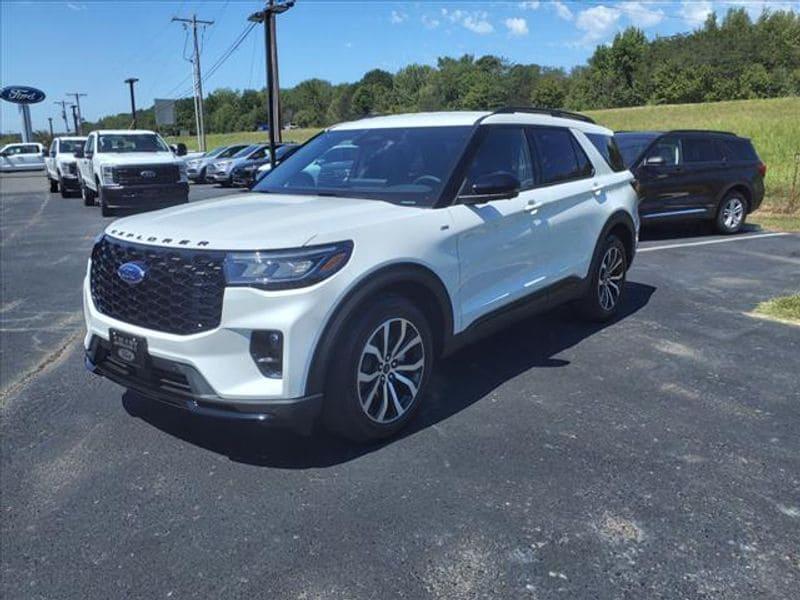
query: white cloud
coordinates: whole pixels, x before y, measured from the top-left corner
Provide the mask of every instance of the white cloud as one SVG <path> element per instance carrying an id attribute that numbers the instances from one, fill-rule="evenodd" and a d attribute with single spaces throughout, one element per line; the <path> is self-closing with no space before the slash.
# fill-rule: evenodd
<path id="1" fill-rule="evenodd" d="M 713 11 L 712 2 L 705 0 L 683 0 L 680 14 L 688 25 L 692 27 L 697 27 L 703 24 L 708 16 Z"/>
<path id="2" fill-rule="evenodd" d="M 505 25 L 509 31 L 509 35 L 514 36 L 526 36 L 529 32 L 528 27 L 526 19 L 522 18 L 509 18 L 504 21 Z"/>
<path id="3" fill-rule="evenodd" d="M 488 21 L 488 13 L 485 11 L 463 11 L 459 9 L 453 10 L 442 8 L 441 13 L 443 17 L 454 23 L 460 24 L 467 29 L 481 35 L 492 33 L 494 29 L 493 25 Z"/>
<path id="4" fill-rule="evenodd" d="M 615 28 L 622 14 L 620 10 L 616 8 L 612 8 L 602 5 L 598 5 L 588 9 L 584 10 L 579 13 L 576 20 L 576 26 L 585 33 L 581 40 L 580 44 L 589 44 L 596 43 L 609 35 Z"/>
<path id="5" fill-rule="evenodd" d="M 520 8 L 524 10 L 537 10 L 540 6 L 540 1 L 524 1 L 519 4 Z"/>
<path id="6" fill-rule="evenodd" d="M 392 24 L 399 24 L 404 22 L 408 19 L 408 15 L 406 13 L 395 11 L 397 10 L 392 10 L 390 19 Z"/>
<path id="7" fill-rule="evenodd" d="M 625 1 L 619 3 L 617 6 L 627 17 L 633 24 L 640 28 L 645 28 L 652 27 L 660 23 L 665 17 L 664 11 L 659 8 L 653 9 L 638 1 Z"/>
<path id="8" fill-rule="evenodd" d="M 571 21 L 573 18 L 573 14 L 567 5 L 560 1 L 557 0 L 547 4 L 555 11 L 557 15 L 564 20 Z"/>
<path id="9" fill-rule="evenodd" d="M 433 29 L 437 28 L 440 24 L 439 20 L 433 17 L 426 15 L 422 15 L 421 20 L 423 26 L 429 29 Z"/>

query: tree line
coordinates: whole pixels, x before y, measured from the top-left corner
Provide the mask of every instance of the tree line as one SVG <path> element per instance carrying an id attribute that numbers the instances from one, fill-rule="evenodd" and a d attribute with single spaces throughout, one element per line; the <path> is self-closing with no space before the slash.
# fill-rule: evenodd
<path id="1" fill-rule="evenodd" d="M 534 106 L 580 110 L 659 104 L 688 103 L 800 95 L 800 15 L 792 11 L 766 11 L 754 22 L 744 9 L 730 9 L 720 23 L 712 12 L 703 27 L 693 32 L 648 40 L 642 31 L 632 27 L 618 34 L 610 44 L 597 47 L 586 64 L 567 71 L 535 64 L 515 64 L 496 56 L 440 57 L 435 66 L 412 64 L 393 74 L 379 69 L 369 71 L 358 82 L 337 84 L 313 78 L 281 91 L 282 121 L 302 127 L 319 127 L 372 114 L 442 110 L 483 110 L 503 106 Z M 214 90 L 205 100 L 207 132 L 218 133 L 255 130 L 266 126 L 266 94 L 264 90 L 232 90 L 227 88 Z M 176 102 L 177 126 L 168 133 L 194 129 L 193 99 L 187 97 Z M 129 127 L 131 115 L 123 113 L 92 122 L 89 127 Z M 156 128 L 152 108 L 140 112 L 139 127 Z"/>

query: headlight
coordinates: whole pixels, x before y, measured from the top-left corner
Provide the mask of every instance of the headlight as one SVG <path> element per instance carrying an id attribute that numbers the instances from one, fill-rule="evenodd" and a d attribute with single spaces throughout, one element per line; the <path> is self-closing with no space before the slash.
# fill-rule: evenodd
<path id="1" fill-rule="evenodd" d="M 232 161 L 222 161 L 218 163 L 217 162 L 216 167 L 218 171 L 227 171 L 231 169 L 232 165 Z"/>
<path id="2" fill-rule="evenodd" d="M 102 166 L 102 175 L 103 183 L 107 185 L 114 183 L 113 168 L 112 166 Z"/>
<path id="3" fill-rule="evenodd" d="M 198 159 L 193 159 L 185 162 L 186 165 L 191 168 L 196 169 L 201 161 Z"/>
<path id="4" fill-rule="evenodd" d="M 278 251 L 250 252 L 232 252 L 227 255 L 224 264 L 224 271 L 227 283 L 231 286 L 245 286 L 268 290 L 278 290 L 309 286 L 330 277 L 346 265 L 352 253 L 353 244 L 350 240 L 326 245 Z"/>

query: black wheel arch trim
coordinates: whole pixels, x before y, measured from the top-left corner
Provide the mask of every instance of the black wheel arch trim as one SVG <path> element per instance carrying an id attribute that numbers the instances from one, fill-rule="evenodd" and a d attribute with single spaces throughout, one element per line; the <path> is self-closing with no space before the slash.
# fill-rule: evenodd
<path id="1" fill-rule="evenodd" d="M 628 265 L 629 269 L 635 256 L 637 243 L 636 236 L 636 229 L 633 218 L 624 210 L 616 210 L 607 220 L 596 243 L 595 249 L 593 255 L 593 260 L 598 248 L 608 236 L 612 229 L 619 225 L 625 226 L 628 231 L 631 238 L 631 242 L 629 250 Z"/>
<path id="2" fill-rule="evenodd" d="M 346 294 L 326 322 L 322 333 L 315 346 L 306 380 L 305 390 L 307 394 L 317 394 L 323 392 L 328 369 L 336 344 L 345 330 L 348 322 L 358 308 L 373 295 L 385 289 L 404 284 L 424 287 L 435 298 L 442 320 L 441 329 L 437 331 L 435 323 L 431 323 L 435 338 L 438 334 L 437 353 L 448 346 L 453 336 L 454 322 L 454 308 L 446 287 L 439 277 L 428 267 L 415 263 L 408 262 L 385 266 L 362 277 Z"/>

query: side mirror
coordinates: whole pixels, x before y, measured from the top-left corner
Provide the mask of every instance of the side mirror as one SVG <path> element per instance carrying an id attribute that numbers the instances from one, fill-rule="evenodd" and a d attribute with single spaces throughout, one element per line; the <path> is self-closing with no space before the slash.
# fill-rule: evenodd
<path id="1" fill-rule="evenodd" d="M 512 174 L 505 172 L 498 172 L 480 176 L 472 186 L 470 193 L 459 196 L 458 200 L 465 204 L 480 204 L 497 200 L 511 199 L 515 197 L 519 194 L 520 184 L 519 180 Z"/>
<path id="2" fill-rule="evenodd" d="M 654 155 L 647 158 L 644 162 L 644 166 L 663 166 L 666 162 L 663 156 L 658 155 Z"/>
<path id="3" fill-rule="evenodd" d="M 76 159 L 77 158 L 84 158 L 85 156 L 84 150 L 83 146 L 79 146 L 77 147 L 76 147 L 73 153 Z"/>
<path id="4" fill-rule="evenodd" d="M 187 146 L 183 143 L 178 143 L 177 146 L 176 152 L 177 156 L 185 156 L 187 153 Z"/>

